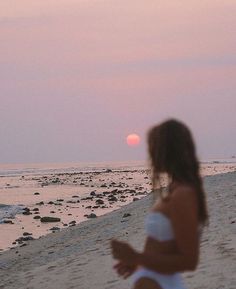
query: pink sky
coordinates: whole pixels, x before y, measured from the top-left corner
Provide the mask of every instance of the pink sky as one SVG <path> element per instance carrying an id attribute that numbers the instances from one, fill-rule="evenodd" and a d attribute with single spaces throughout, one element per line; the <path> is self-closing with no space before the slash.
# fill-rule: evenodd
<path id="1" fill-rule="evenodd" d="M 145 133 L 150 126 L 168 117 L 176 117 L 186 122 L 192 128 L 197 142 L 199 154 L 202 158 L 215 157 L 226 157 L 236 154 L 236 116 L 235 112 L 236 102 L 236 36 L 236 1 L 231 0 L 223 1 L 159 1 L 72 0 L 22 1 L 13 0 L 0 2 L 0 85 L 1 89 L 0 124 L 0 162 L 102 161 L 111 160 L 145 159 Z M 127 134 L 135 132 L 139 134 L 143 140 L 138 148 L 129 148 L 125 141 Z"/>

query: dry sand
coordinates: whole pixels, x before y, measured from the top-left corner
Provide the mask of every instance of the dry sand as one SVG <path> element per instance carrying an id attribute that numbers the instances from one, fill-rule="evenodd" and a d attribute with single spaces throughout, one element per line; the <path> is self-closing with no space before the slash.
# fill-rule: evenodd
<path id="1" fill-rule="evenodd" d="M 121 280 L 112 269 L 114 262 L 111 257 L 110 253 L 109 240 L 114 237 L 124 240 L 128 240 L 136 248 L 141 250 L 144 242 L 143 220 L 153 199 L 150 195 L 118 210 L 98 218 L 84 222 L 76 226 L 43 237 L 37 240 L 29 242 L 27 246 L 13 249 L 2 253 L 0 257 L 0 288 L 15 289 L 70 289 L 74 288 L 89 289 L 109 289 L 113 288 L 126 289 L 130 288 L 129 280 Z M 235 271 L 236 255 L 236 219 L 235 215 L 236 195 L 236 172 L 206 177 L 204 179 L 208 202 L 210 217 L 210 226 L 204 230 L 202 238 L 200 263 L 196 272 L 185 273 L 184 276 L 187 288 L 195 289 L 199 288 L 206 289 L 236 289 Z M 124 213 L 130 213 L 131 216 L 124 218 Z"/>

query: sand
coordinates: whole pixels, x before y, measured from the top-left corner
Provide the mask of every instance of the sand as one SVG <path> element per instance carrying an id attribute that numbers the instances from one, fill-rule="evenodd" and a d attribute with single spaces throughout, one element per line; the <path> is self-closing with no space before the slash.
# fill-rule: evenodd
<path id="1" fill-rule="evenodd" d="M 130 288 L 130 280 L 121 280 L 112 269 L 114 262 L 111 257 L 110 252 L 109 240 L 113 237 L 128 241 L 141 251 L 145 237 L 143 229 L 144 218 L 152 201 L 152 196 L 149 195 L 118 210 L 80 224 L 40 238 L 40 239 L 29 242 L 27 246 L 15 248 L 2 253 L 0 257 L 0 288 L 35 289 L 67 289 L 78 288 L 89 289 L 95 288 L 106 289 L 117 288 L 121 289 Z M 236 172 L 206 177 L 204 179 L 210 216 L 210 223 L 203 233 L 201 245 L 201 257 L 197 271 L 183 274 L 187 288 L 195 289 L 200 288 L 205 289 L 219 289 L 223 288 L 236 289 L 235 265 L 236 257 L 236 219 L 235 215 L 236 177 Z M 124 217 L 125 212 L 132 215 L 128 217 Z"/>

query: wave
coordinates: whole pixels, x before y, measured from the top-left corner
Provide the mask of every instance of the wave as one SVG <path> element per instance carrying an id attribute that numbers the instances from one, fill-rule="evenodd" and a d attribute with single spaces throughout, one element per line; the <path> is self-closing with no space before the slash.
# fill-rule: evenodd
<path id="1" fill-rule="evenodd" d="M 3 223 L 4 219 L 14 219 L 16 215 L 17 214 L 22 213 L 23 209 L 26 206 L 20 205 L 14 205 L 0 204 L 0 224 Z"/>

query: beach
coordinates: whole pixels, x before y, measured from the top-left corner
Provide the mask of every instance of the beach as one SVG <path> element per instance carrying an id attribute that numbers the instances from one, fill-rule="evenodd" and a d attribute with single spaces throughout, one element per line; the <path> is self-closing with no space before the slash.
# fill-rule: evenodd
<path id="1" fill-rule="evenodd" d="M 26 245 L 2 252 L 0 258 L 0 288 L 19 289 L 37 289 L 46 288 L 51 289 L 55 288 L 66 289 L 81 288 L 85 289 L 94 288 L 117 288 L 121 289 L 130 288 L 130 280 L 123 280 L 118 277 L 111 267 L 116 263 L 111 259 L 110 240 L 116 238 L 129 241 L 137 250 L 142 250 L 145 238 L 143 227 L 144 219 L 152 202 L 153 197 L 150 193 L 138 200 L 132 201 L 117 209 L 93 219 L 82 222 L 77 225 L 63 229 L 26 243 Z M 201 240 L 201 257 L 197 271 L 183 274 L 187 288 L 219 289 L 223 288 L 232 289 L 236 288 L 236 281 L 234 272 L 236 257 L 236 218 L 235 213 L 236 171 L 233 172 L 204 177 L 204 184 L 207 194 L 207 201 L 209 208 L 210 219 L 209 226 L 205 228 Z"/>
<path id="2" fill-rule="evenodd" d="M 19 245 L 24 246 L 29 239 L 35 239 L 47 234 L 69 227 L 73 226 L 86 220 L 100 216 L 117 209 L 133 201 L 141 198 L 150 192 L 150 180 L 148 170 L 142 166 L 127 166 L 123 163 L 114 165 L 102 166 L 97 164 L 92 167 L 77 167 L 72 170 L 69 165 L 67 169 L 60 165 L 51 169 L 35 169 L 19 169 L 12 174 L 12 171 L 2 171 L 2 177 L 0 177 L 0 227 L 2 234 L 0 238 L 0 251 L 6 250 Z M 49 218 L 52 220 L 44 220 Z"/>

